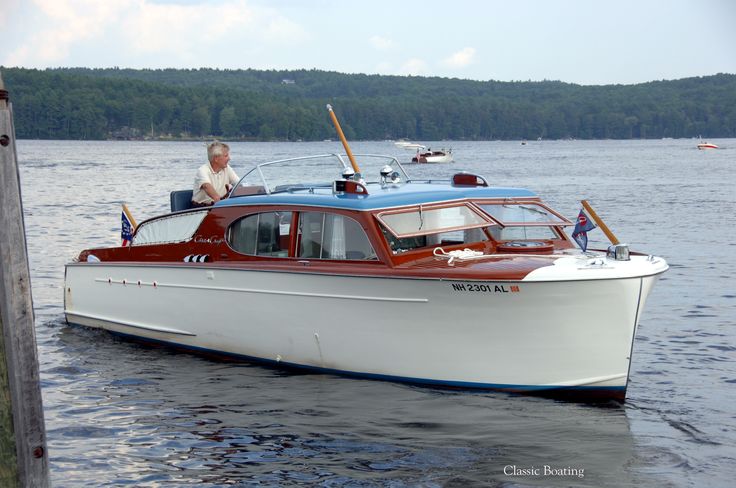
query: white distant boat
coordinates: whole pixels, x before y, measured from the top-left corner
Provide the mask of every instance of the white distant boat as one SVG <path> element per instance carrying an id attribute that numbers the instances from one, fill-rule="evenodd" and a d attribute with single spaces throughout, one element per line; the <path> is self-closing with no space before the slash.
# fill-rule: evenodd
<path id="1" fill-rule="evenodd" d="M 406 149 L 416 150 L 416 154 L 411 161 L 415 163 L 447 163 L 454 162 L 451 149 L 431 150 L 424 145 L 405 141 L 400 141 L 395 143 L 396 146 Z"/>
<path id="2" fill-rule="evenodd" d="M 706 141 L 703 141 L 697 145 L 697 148 L 701 150 L 708 149 L 717 149 L 719 148 L 716 144 L 710 143 Z"/>
<path id="3" fill-rule="evenodd" d="M 449 163 L 454 162 L 451 149 L 444 149 L 436 150 L 427 149 L 426 151 L 418 150 L 416 155 L 412 158 L 412 162 L 421 163 Z"/>
<path id="4" fill-rule="evenodd" d="M 423 145 L 406 141 L 397 141 L 399 142 L 395 142 L 395 145 L 401 148 L 406 149 L 412 149 L 417 150 L 421 149 L 425 149 L 427 148 Z"/>

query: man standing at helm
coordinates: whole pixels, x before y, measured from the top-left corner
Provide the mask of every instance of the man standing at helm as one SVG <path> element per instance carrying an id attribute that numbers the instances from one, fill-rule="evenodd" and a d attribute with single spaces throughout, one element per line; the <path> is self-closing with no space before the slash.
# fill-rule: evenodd
<path id="1" fill-rule="evenodd" d="M 239 180 L 239 177 L 229 165 L 230 158 L 228 145 L 219 141 L 215 141 L 208 145 L 207 152 L 209 162 L 204 164 L 198 168 L 194 182 L 192 201 L 192 205 L 198 207 L 212 205 L 225 197 Z"/>

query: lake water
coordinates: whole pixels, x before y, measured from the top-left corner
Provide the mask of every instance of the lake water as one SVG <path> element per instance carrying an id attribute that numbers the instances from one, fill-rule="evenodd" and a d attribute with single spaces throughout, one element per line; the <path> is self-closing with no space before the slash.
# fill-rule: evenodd
<path id="1" fill-rule="evenodd" d="M 456 163 L 449 165 L 406 165 L 411 174 L 446 176 L 463 169 L 484 175 L 492 185 L 529 187 L 572 220 L 577 215 L 580 199 L 587 198 L 621 240 L 637 250 L 666 257 L 671 266 L 650 295 L 635 343 L 628 399 L 624 405 L 596 406 L 506 394 L 451 391 L 317 374 L 297 374 L 250 364 L 221 362 L 125 342 L 106 333 L 67 325 L 63 317 L 63 266 L 85 248 L 119 244 L 120 204 L 126 201 L 138 221 L 168 210 L 170 190 L 190 187 L 197 166 L 205 161 L 204 143 L 17 141 L 33 292 L 51 475 L 55 487 L 148 486 L 426 486 L 599 486 L 732 487 L 736 476 L 736 196 L 736 140 L 716 140 L 722 150 L 697 151 L 694 140 L 622 141 L 452 142 Z M 342 151 L 338 142 L 313 143 L 232 143 L 232 167 L 241 175 L 252 163 L 293 156 Z M 407 162 L 412 155 L 388 142 L 353 143 L 354 153 L 392 154 Z M 606 244 L 605 236 L 598 229 L 590 233 L 593 248 Z"/>

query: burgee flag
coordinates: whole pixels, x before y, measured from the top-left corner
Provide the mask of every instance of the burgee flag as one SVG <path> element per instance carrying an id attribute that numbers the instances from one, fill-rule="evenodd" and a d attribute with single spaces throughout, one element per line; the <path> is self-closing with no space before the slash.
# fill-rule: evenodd
<path id="1" fill-rule="evenodd" d="M 125 204 L 122 205 L 121 222 L 121 232 L 122 246 L 129 246 L 133 238 L 133 233 L 135 232 L 136 224 L 130 212 Z"/>
<path id="2" fill-rule="evenodd" d="M 572 236 L 584 252 L 586 251 L 588 239 L 587 238 L 587 232 L 595 228 L 596 227 L 591 220 L 585 213 L 583 209 L 581 209 L 577 219 L 575 227 Z"/>

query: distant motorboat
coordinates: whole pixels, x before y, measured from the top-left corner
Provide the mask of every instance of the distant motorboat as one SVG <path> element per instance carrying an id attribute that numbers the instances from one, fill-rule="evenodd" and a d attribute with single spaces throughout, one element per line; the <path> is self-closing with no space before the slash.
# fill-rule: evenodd
<path id="1" fill-rule="evenodd" d="M 451 149 L 433 150 L 424 145 L 405 141 L 399 141 L 394 144 L 403 149 L 416 150 L 416 154 L 411 161 L 415 163 L 449 163 L 454 162 Z"/>
<path id="2" fill-rule="evenodd" d="M 421 163 L 449 163 L 454 162 L 451 149 L 443 149 L 439 150 L 434 150 L 428 149 L 424 151 L 420 149 L 412 159 L 412 162 Z"/>
<path id="3" fill-rule="evenodd" d="M 719 148 L 716 144 L 710 143 L 706 141 L 703 141 L 697 145 L 697 148 L 701 150 L 708 149 L 717 149 Z"/>
<path id="4" fill-rule="evenodd" d="M 394 143 L 396 146 L 404 149 L 423 150 L 427 147 L 421 144 L 406 141 L 399 141 Z"/>

